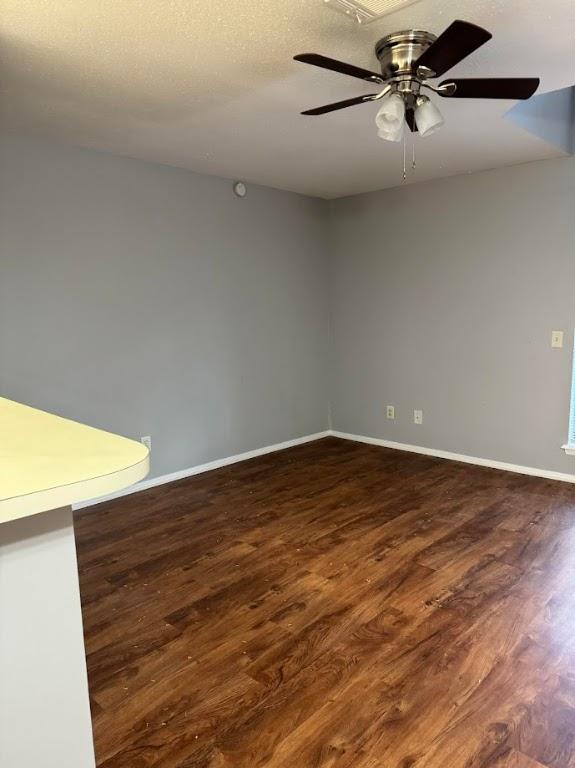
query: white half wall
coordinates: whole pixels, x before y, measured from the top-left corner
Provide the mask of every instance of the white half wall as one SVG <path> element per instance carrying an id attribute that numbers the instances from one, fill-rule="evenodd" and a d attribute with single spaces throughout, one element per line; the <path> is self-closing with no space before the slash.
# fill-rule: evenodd
<path id="1" fill-rule="evenodd" d="M 92 768 L 95 764 L 92 736 L 75 544 L 71 508 L 63 508 L 0 525 L 0 764 L 4 768 Z"/>

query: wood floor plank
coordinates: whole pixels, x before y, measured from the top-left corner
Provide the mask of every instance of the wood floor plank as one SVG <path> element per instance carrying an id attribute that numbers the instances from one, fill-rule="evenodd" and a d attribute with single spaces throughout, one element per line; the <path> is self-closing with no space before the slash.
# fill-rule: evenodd
<path id="1" fill-rule="evenodd" d="M 99 768 L 575 768 L 575 487 L 564 484 L 329 438 L 98 505 L 76 514 L 76 532 L 96 751 Z"/>
<path id="2" fill-rule="evenodd" d="M 497 762 L 493 764 L 492 768 L 549 768 L 536 761 L 523 754 L 514 750 L 513 749 L 500 758 Z"/>

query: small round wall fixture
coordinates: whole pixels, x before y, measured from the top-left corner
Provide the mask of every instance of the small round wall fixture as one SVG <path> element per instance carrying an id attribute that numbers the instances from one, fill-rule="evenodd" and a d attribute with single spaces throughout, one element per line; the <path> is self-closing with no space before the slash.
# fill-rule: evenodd
<path id="1" fill-rule="evenodd" d="M 247 194 L 247 189 L 244 183 L 240 181 L 236 181 L 233 185 L 233 191 L 235 195 L 239 198 L 245 198 Z"/>

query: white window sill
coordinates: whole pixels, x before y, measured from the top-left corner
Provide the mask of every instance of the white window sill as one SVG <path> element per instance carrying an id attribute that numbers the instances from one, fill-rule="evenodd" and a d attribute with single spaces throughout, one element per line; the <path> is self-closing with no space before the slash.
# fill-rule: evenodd
<path id="1" fill-rule="evenodd" d="M 575 456 L 575 444 L 567 444 L 562 446 L 562 448 L 565 452 L 566 454 Z"/>

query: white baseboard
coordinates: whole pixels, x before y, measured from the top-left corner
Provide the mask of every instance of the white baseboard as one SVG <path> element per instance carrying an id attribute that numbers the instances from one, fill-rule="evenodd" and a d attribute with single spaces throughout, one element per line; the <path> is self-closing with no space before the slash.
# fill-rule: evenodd
<path id="1" fill-rule="evenodd" d="M 571 483 L 575 483 L 575 474 L 571 474 L 519 465 L 455 453 L 447 451 L 400 443 L 379 438 L 357 435 L 329 429 L 324 431 L 275 444 L 163 475 L 147 479 L 116 493 L 94 499 L 83 501 L 72 506 L 74 510 L 90 506 L 202 473 L 260 456 L 331 436 L 347 440 L 446 459 L 520 474 Z"/>
<path id="2" fill-rule="evenodd" d="M 561 472 L 530 467 L 476 457 L 440 450 L 400 443 L 383 439 L 357 435 L 331 430 L 328 434 L 339 438 L 393 449 L 422 454 L 444 459 L 461 462 L 520 474 L 533 476 L 570 483 L 575 483 L 575 475 Z"/>
<path id="3" fill-rule="evenodd" d="M 189 468 L 184 469 L 171 473 L 146 479 L 126 489 L 104 496 L 79 502 L 72 507 L 76 510 L 135 493 L 157 486 L 186 478 L 195 475 L 260 456 L 317 440 L 332 435 L 330 429 L 325 431 L 316 433 L 260 448 L 250 451 L 216 460 Z"/>

